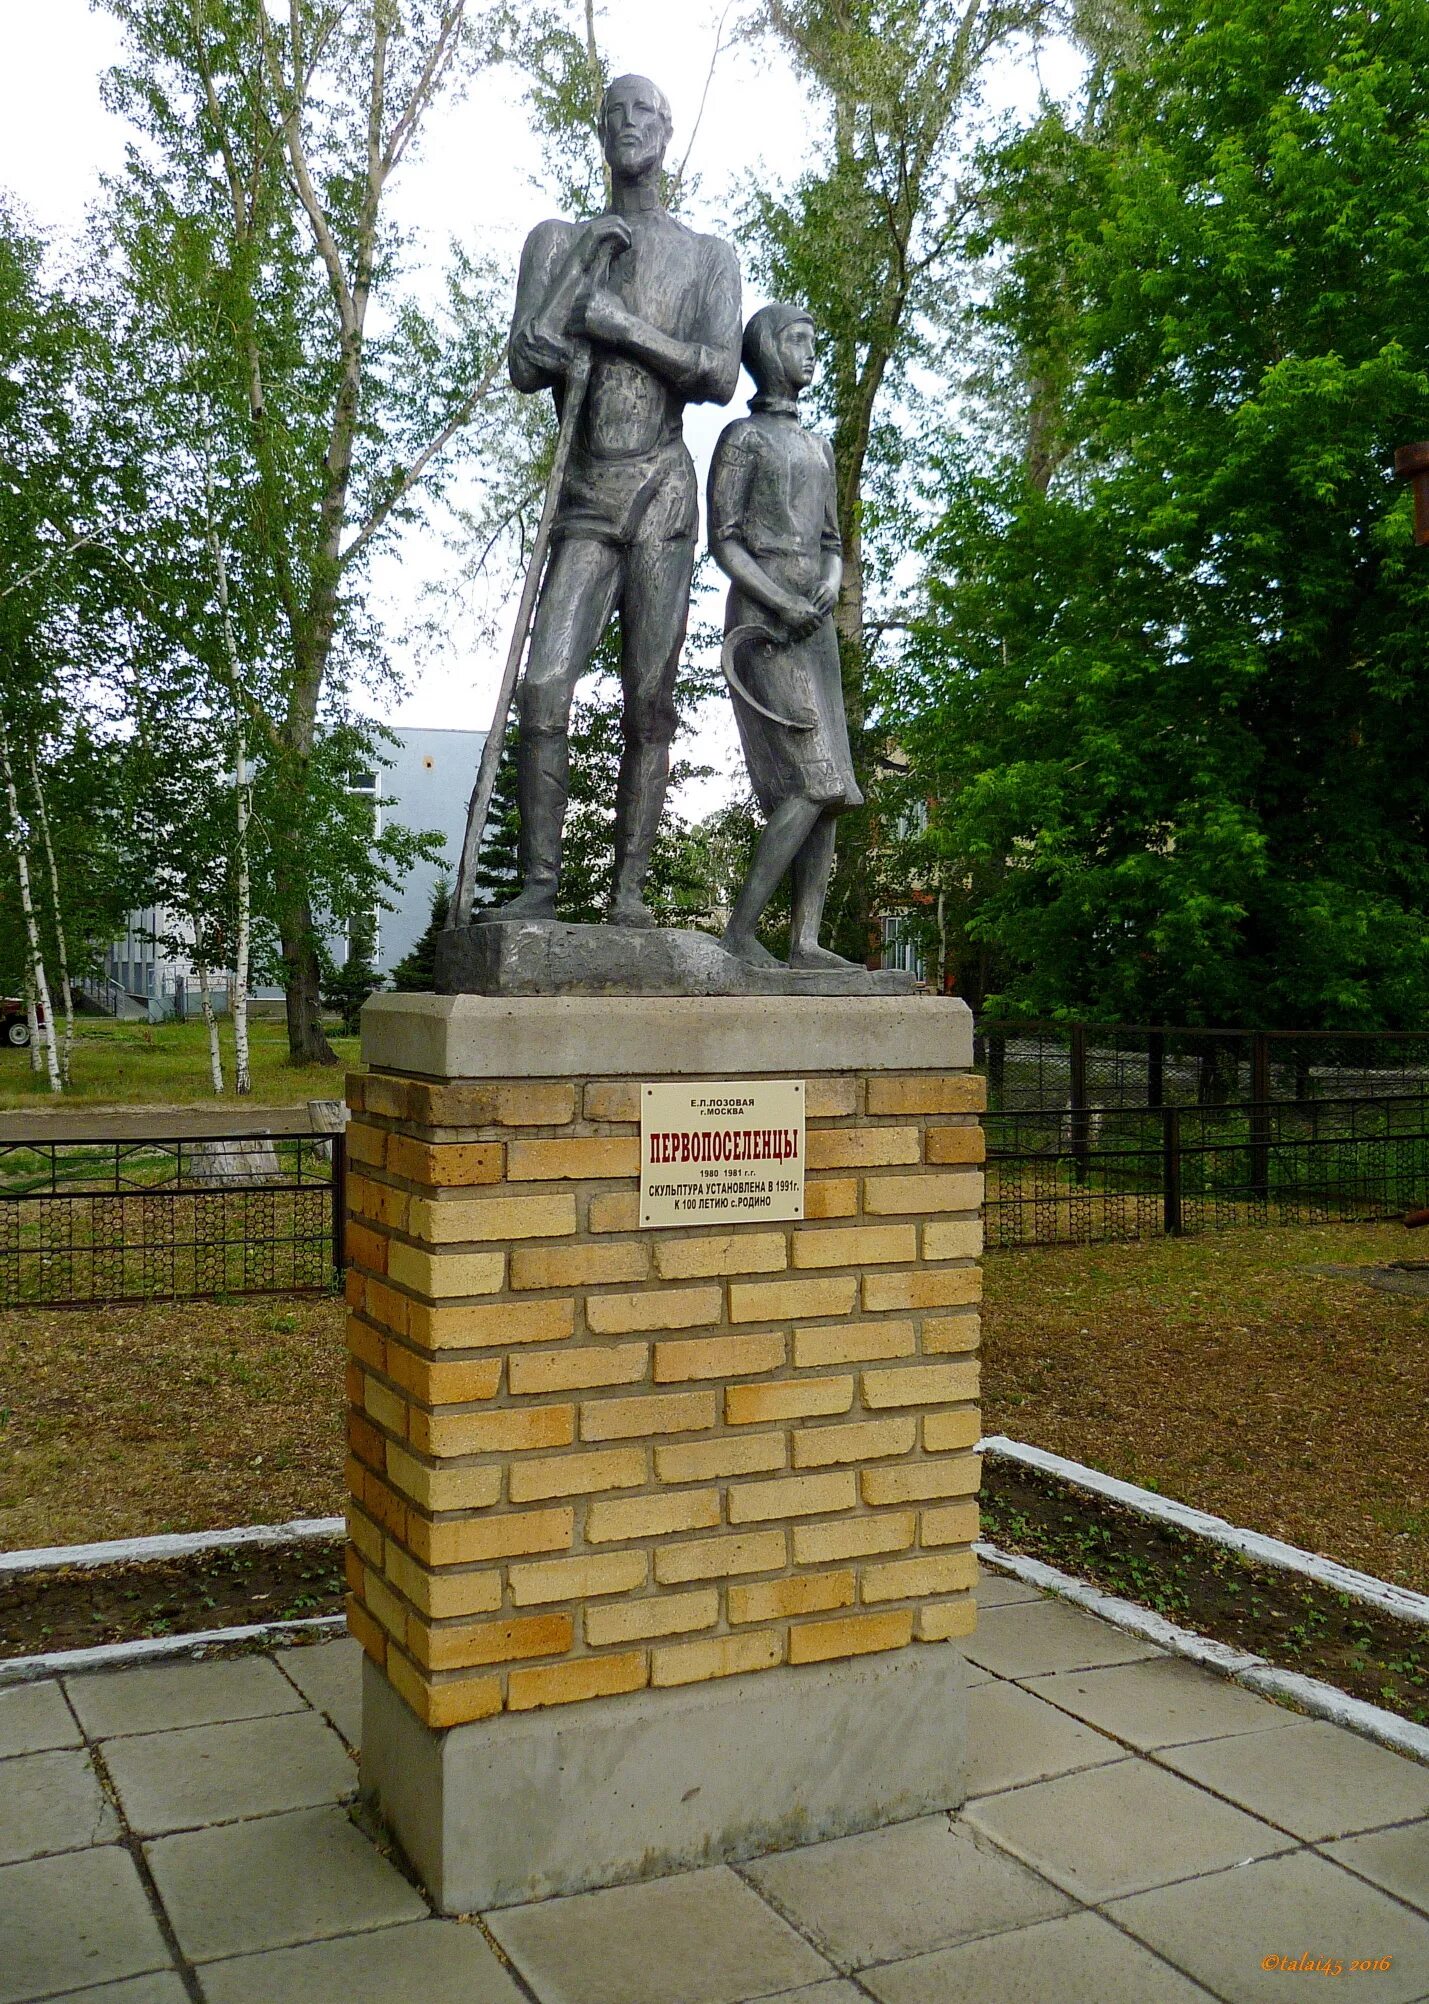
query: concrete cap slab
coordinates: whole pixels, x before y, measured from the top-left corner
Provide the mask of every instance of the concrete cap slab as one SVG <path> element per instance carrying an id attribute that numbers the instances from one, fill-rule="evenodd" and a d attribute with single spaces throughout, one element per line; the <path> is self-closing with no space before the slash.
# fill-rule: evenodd
<path id="1" fill-rule="evenodd" d="M 769 1857 L 743 1867 L 746 1876 L 842 1969 L 853 1970 L 942 1947 L 972 1935 L 1017 1926 L 1065 1912 L 1070 1904 L 1062 1894 L 1011 1858 L 977 1842 L 967 1828 L 938 1815 Z"/>
<path id="2" fill-rule="evenodd" d="M 64 1680 L 67 1694 L 86 1732 L 98 1739 L 271 1715 L 303 1708 L 303 1700 L 271 1662 L 258 1656 L 199 1663 L 191 1662 L 121 1671 L 92 1673 Z"/>
<path id="3" fill-rule="evenodd" d="M 171 1970 L 171 1959 L 134 1863 L 123 1849 L 113 1845 L 0 1868 L 0 2004 L 12 2004 L 155 1970 Z"/>
<path id="4" fill-rule="evenodd" d="M 1092 1616 L 1049 1600 L 990 1607 L 980 1619 L 976 1633 L 960 1645 L 969 1659 L 1002 1677 L 1019 1678 L 1158 1657 L 1164 1652 Z"/>
<path id="5" fill-rule="evenodd" d="M 1429 1922 L 1324 1859 L 1303 1850 L 1117 1901 L 1107 1910 L 1112 1919 L 1221 1997 L 1249 2004 L 1323 1989 L 1316 1976 L 1263 1965 L 1273 1955 L 1293 1964 L 1300 1956 L 1342 1964 L 1343 1987 L 1373 1997 L 1377 2004 L 1414 2004 L 1424 1996 L 1429 1960 Z M 1351 1975 L 1352 1960 L 1391 1960 L 1389 1969 Z"/>
<path id="6" fill-rule="evenodd" d="M 1170 1657 L 1088 1671 L 1061 1672 L 1027 1681 L 1026 1690 L 1141 1750 L 1292 1726 L 1299 1716 L 1185 1660 Z"/>
<path id="7" fill-rule="evenodd" d="M 969 1797 L 993 1793 L 1074 1770 L 1124 1758 L 1123 1749 L 1108 1738 L 1080 1724 L 1018 1686 L 994 1680 L 969 1691 L 966 1780 Z"/>
<path id="8" fill-rule="evenodd" d="M 339 2004 L 367 1998 L 390 2000 L 390 2004 L 522 2004 L 523 1995 L 477 1928 L 431 1918 L 367 1933 L 206 1965 L 202 1981 L 207 2004 Z"/>
<path id="9" fill-rule="evenodd" d="M 351 1747 L 360 1745 L 361 1709 L 361 1647 L 354 1639 L 343 1637 L 331 1642 L 277 1651 L 274 1660 L 312 1706 L 324 1714 Z"/>
<path id="10" fill-rule="evenodd" d="M 315 1712 L 304 1712 L 118 1739 L 106 1744 L 105 1760 L 129 1825 L 135 1833 L 144 1836 L 340 1801 L 357 1792 L 357 1770 L 339 1736 Z"/>
<path id="11" fill-rule="evenodd" d="M 1167 1965 L 1098 1915 L 1080 1912 L 862 1973 L 861 1982 L 881 2004 L 1047 2004 L 1055 1998 L 1057 2004 L 1205 2004 L 1211 1994 Z"/>
<path id="12" fill-rule="evenodd" d="M 688 1076 L 739 1079 L 763 1074 L 798 1076 L 832 1071 L 966 1069 L 972 1064 L 972 1018 L 965 1002 L 946 996 L 735 997 L 543 996 L 513 997 L 387 993 L 372 996 L 362 1014 L 362 1054 L 367 1065 L 445 1079 L 632 1076 L 650 1080 Z"/>
<path id="13" fill-rule="evenodd" d="M 965 1821 L 1076 1897 L 1090 1904 L 1224 1867 L 1287 1847 L 1288 1840 L 1276 1831 L 1141 1759 L 1128 1759 L 979 1800 L 966 1808 Z"/>
<path id="14" fill-rule="evenodd" d="M 146 1857 L 182 1950 L 197 1963 L 368 1930 L 426 1917 L 427 1905 L 418 1893 L 337 1808 L 297 1812 L 157 1839 L 146 1846 Z"/>
<path id="15" fill-rule="evenodd" d="M 57 1681 L 47 1680 L 0 1690 L 0 1759 L 55 1748 L 79 1746 L 82 1742 L 80 1731 Z"/>
<path id="16" fill-rule="evenodd" d="M 101 1788 L 87 1751 L 81 1748 L 46 1751 L 0 1762 L 0 1864 L 109 1843 L 119 1835 L 118 1821 Z"/>
<path id="17" fill-rule="evenodd" d="M 1159 1757 L 1172 1767 L 1242 1807 L 1306 1840 L 1325 1840 L 1429 1815 L 1429 1769 L 1329 1722 L 1296 1720 L 1284 1730 L 1166 1750 Z"/>
<path id="18" fill-rule="evenodd" d="M 832 1973 L 825 1962 L 727 1867 L 714 1867 L 654 1881 L 554 1899 L 487 1915 L 490 1930 L 542 2004 L 734 2004 L 808 1984 Z"/>
<path id="19" fill-rule="evenodd" d="M 1324 1847 L 1328 1856 L 1429 1915 L 1429 1822 L 1417 1822 L 1342 1840 Z"/>

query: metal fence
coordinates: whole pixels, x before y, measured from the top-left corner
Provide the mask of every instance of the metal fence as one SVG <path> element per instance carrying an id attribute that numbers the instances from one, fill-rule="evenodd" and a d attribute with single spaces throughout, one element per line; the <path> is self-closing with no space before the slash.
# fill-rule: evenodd
<path id="1" fill-rule="evenodd" d="M 1429 1092 L 1213 1105 L 1112 1106 L 1026 1109 L 987 1116 L 986 1242 L 993 1248 L 1135 1239 L 1163 1233 L 1179 1235 L 1238 1225 L 1318 1223 L 1394 1217 L 1429 1204 Z"/>
<path id="2" fill-rule="evenodd" d="M 327 1289 L 342 1266 L 345 1201 L 345 1137 L 340 1133 L 250 1132 L 237 1135 L 0 1139 L 0 1308 Z"/>
<path id="3" fill-rule="evenodd" d="M 979 1024 L 974 1061 L 987 1073 L 990 1109 L 996 1113 L 1061 1107 L 1076 1110 L 1376 1098 L 1429 1091 L 1429 1032 L 1366 1033 L 1290 1031 L 1258 1032 L 1189 1028 L 1075 1024 L 987 1019 Z"/>

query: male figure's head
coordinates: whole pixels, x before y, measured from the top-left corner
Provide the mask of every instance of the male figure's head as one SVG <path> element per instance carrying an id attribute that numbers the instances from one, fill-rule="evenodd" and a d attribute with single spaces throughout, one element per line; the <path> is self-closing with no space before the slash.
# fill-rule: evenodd
<path id="1" fill-rule="evenodd" d="M 603 152 L 616 182 L 627 184 L 647 181 L 658 175 L 673 128 L 669 103 L 661 89 L 647 78 L 632 73 L 615 79 L 607 88 L 602 101 L 599 123 Z"/>
<path id="2" fill-rule="evenodd" d="M 762 396 L 795 397 L 812 382 L 815 371 L 815 329 L 813 319 L 806 309 L 776 301 L 756 311 L 745 329 L 742 353 L 744 365 Z"/>

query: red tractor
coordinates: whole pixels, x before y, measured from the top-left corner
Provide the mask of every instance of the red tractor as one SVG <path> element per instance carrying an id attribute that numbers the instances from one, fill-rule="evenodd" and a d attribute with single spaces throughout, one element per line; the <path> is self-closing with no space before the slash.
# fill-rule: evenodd
<path id="1" fill-rule="evenodd" d="M 26 1048 L 31 1040 L 26 1008 L 22 999 L 13 997 L 0 997 L 0 1041 L 9 1046 L 17 1048 Z M 38 1013 L 39 1026 L 44 1026 L 44 1016 L 42 1008 Z"/>

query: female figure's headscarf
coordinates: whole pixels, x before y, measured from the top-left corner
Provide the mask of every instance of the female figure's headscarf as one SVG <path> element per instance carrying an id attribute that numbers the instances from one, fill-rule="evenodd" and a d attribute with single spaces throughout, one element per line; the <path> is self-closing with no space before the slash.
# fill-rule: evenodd
<path id="1" fill-rule="evenodd" d="M 813 315 L 806 309 L 777 301 L 760 308 L 748 321 L 743 338 L 742 357 L 744 366 L 754 381 L 760 396 L 788 397 L 792 388 L 784 373 L 784 365 L 778 349 L 779 338 L 790 326 L 800 323 L 813 324 Z"/>

